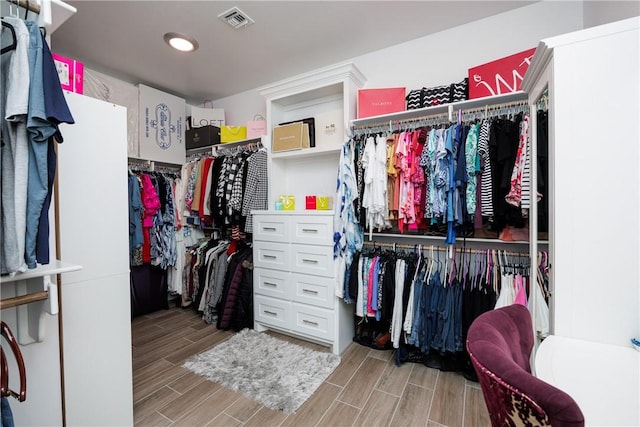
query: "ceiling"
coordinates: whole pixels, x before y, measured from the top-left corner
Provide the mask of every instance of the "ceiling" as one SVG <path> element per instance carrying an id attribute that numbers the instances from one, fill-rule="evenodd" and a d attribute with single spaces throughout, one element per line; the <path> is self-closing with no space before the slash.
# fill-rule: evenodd
<path id="1" fill-rule="evenodd" d="M 224 1 L 66 1 L 78 11 L 52 34 L 51 45 L 55 52 L 81 61 L 89 68 L 135 84 L 142 83 L 184 98 L 191 104 L 199 104 L 206 100 L 215 100 L 413 39 L 527 5 L 534 1 Z M 191 53 L 177 52 L 163 42 L 163 34 L 176 31 L 198 39 L 199 49 Z M 217 18 L 219 14 L 236 5 L 256 23 L 236 31 Z"/>

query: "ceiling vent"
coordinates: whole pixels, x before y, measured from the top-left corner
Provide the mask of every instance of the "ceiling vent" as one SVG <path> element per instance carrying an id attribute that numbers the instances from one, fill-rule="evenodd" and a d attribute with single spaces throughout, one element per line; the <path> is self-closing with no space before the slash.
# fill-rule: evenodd
<path id="1" fill-rule="evenodd" d="M 241 11 L 238 7 L 234 7 L 218 15 L 218 18 L 225 22 L 229 25 L 235 29 L 240 29 L 245 27 L 254 23 L 254 20 L 248 16 L 245 12 Z"/>

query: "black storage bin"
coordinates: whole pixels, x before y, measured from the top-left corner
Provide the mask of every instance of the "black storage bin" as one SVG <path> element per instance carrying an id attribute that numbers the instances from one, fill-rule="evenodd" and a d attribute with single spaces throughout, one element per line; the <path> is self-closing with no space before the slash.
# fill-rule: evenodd
<path id="1" fill-rule="evenodd" d="M 185 131 L 185 146 L 187 150 L 197 148 L 207 147 L 220 144 L 220 128 L 215 126 L 202 126 L 204 127 L 193 128 Z"/>

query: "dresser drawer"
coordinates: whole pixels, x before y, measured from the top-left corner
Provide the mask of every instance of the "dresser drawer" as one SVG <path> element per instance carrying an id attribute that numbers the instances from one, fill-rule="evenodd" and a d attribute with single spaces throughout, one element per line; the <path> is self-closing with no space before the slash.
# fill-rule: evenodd
<path id="1" fill-rule="evenodd" d="M 287 242 L 290 240 L 290 218 L 286 216 L 272 215 L 264 215 L 256 214 L 253 218 L 253 241 L 260 241 Z"/>
<path id="2" fill-rule="evenodd" d="M 254 266 L 280 270 L 289 270 L 290 248 L 289 244 L 281 243 L 257 241 L 253 245 Z"/>
<path id="3" fill-rule="evenodd" d="M 291 281 L 293 293 L 292 300 L 296 302 L 318 306 L 330 309 L 334 308 L 334 299 L 335 301 L 334 290 L 335 284 L 333 278 L 329 278 L 291 273 Z"/>
<path id="4" fill-rule="evenodd" d="M 293 244 L 291 247 L 291 271 L 296 273 L 317 275 L 334 278 L 333 248 L 329 246 L 314 246 Z"/>
<path id="5" fill-rule="evenodd" d="M 312 244 L 333 246 L 333 217 L 325 216 L 297 216 L 292 218 L 291 228 L 292 236 L 292 242 L 304 244 Z"/>
<path id="6" fill-rule="evenodd" d="M 290 302 L 264 296 L 260 295 L 254 295 L 254 309 L 255 321 L 265 324 L 284 329 L 290 329 L 291 308 L 291 304 Z"/>
<path id="7" fill-rule="evenodd" d="M 283 299 L 290 299 L 291 292 L 288 290 L 292 287 L 288 282 L 290 279 L 290 273 L 283 271 L 260 268 L 254 268 L 254 291 L 255 293 Z"/>
<path id="8" fill-rule="evenodd" d="M 334 330 L 334 315 L 333 311 L 310 306 L 292 303 L 292 319 L 293 321 L 291 329 L 298 333 L 314 337 L 325 340 L 333 340 L 335 335 Z"/>

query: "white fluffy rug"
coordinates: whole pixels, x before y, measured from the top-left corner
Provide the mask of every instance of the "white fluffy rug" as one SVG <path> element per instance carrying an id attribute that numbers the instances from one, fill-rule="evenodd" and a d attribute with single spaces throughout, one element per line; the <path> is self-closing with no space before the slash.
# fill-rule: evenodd
<path id="1" fill-rule="evenodd" d="M 244 329 L 227 340 L 207 351 L 192 357 L 185 362 L 184 366 L 195 373 L 241 393 L 271 409 L 282 410 L 288 414 L 295 412 L 313 393 L 340 363 L 340 357 L 331 353 L 319 352 L 283 341 L 251 329 Z"/>

